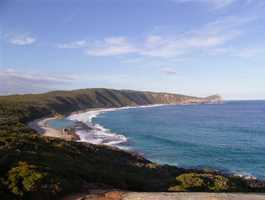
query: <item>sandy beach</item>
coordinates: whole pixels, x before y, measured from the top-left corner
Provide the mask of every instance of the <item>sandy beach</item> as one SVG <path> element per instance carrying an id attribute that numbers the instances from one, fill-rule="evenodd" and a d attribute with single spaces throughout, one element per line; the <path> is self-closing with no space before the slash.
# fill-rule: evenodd
<path id="1" fill-rule="evenodd" d="M 43 136 L 59 138 L 67 140 L 78 140 L 79 138 L 79 136 L 73 132 L 66 132 L 62 129 L 56 129 L 49 126 L 47 122 L 50 120 L 56 119 L 60 118 L 56 116 L 53 117 L 51 117 L 39 119 L 33 121 L 29 123 L 28 122 L 28 126 L 36 131 Z"/>
<path id="2" fill-rule="evenodd" d="M 55 116 L 51 116 L 53 117 L 49 117 L 38 119 L 37 119 L 28 123 L 28 126 L 37 132 L 41 135 L 46 137 L 50 137 L 59 138 L 67 140 L 73 140 L 77 141 L 80 140 L 80 137 L 74 132 L 69 133 L 68 131 L 67 133 L 62 129 L 57 129 L 50 126 L 49 126 L 47 122 L 50 120 L 56 119 L 60 119 L 63 117 Z M 90 109 L 86 109 L 81 111 L 77 111 L 73 112 L 67 116 L 75 115 L 78 115 L 82 113 L 91 112 L 93 112 L 105 110 L 104 108 L 94 108 Z"/>
<path id="3" fill-rule="evenodd" d="M 128 109 L 146 107 L 154 107 L 166 105 L 167 104 L 154 104 L 154 105 L 132 106 L 128 106 L 116 108 L 91 108 L 79 111 L 76 111 L 71 113 L 67 116 L 61 117 L 63 116 L 54 116 L 45 118 L 37 119 L 33 121 L 28 123 L 28 126 L 36 131 L 43 136 L 59 138 L 67 140 L 74 140 L 76 141 L 81 140 L 82 142 L 82 137 L 74 131 L 72 129 L 71 132 L 66 132 L 62 129 L 57 129 L 50 126 L 47 123 L 49 120 L 65 118 L 79 122 L 78 126 L 82 125 L 83 128 L 88 131 L 94 130 L 98 130 L 98 127 L 91 126 L 87 127 L 86 122 L 87 120 L 91 121 L 91 119 L 95 117 L 100 113 L 105 112 L 116 111 L 114 110 Z M 84 141 L 93 143 L 93 140 L 89 141 Z M 103 132 L 105 131 L 103 130 L 99 130 Z"/>

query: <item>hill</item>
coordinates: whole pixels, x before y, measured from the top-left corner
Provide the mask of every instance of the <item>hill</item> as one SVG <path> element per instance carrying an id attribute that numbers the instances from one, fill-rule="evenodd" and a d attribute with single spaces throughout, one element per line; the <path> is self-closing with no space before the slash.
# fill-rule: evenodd
<path id="1" fill-rule="evenodd" d="M 40 94 L 13 95 L 7 96 L 0 96 L 1 113 L 9 116 L 15 114 L 14 118 L 18 117 L 21 121 L 28 121 L 40 117 L 55 113 L 64 114 L 79 110 L 90 108 L 104 108 L 113 107 L 132 106 L 154 104 L 170 104 L 193 103 L 198 103 L 209 102 L 209 98 L 200 98 L 182 95 L 166 93 L 145 92 L 126 90 L 98 89 L 81 89 L 83 90 L 63 91 L 56 91 Z"/>

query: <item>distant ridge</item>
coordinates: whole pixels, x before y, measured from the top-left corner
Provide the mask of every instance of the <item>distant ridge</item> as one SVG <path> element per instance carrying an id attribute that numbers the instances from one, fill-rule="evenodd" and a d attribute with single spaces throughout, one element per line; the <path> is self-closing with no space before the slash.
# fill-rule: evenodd
<path id="1" fill-rule="evenodd" d="M 39 94 L 12 95 L 8 96 L 0 96 L 0 104 L 7 114 L 11 110 L 16 109 L 16 112 L 12 112 L 9 114 L 19 112 L 20 121 L 24 122 L 56 113 L 65 114 L 76 111 L 92 108 L 103 108 L 116 107 L 131 106 L 155 104 L 181 104 L 204 103 L 220 102 L 223 99 L 218 95 L 214 95 L 209 97 L 203 98 L 184 95 L 168 93 L 143 91 L 125 90 L 120 90 L 100 88 L 94 88 L 90 89 L 84 89 L 68 91 L 55 91 Z M 31 111 L 31 112 L 25 114 L 24 110 Z"/>
<path id="2" fill-rule="evenodd" d="M 219 103 L 223 102 L 223 98 L 219 95 L 217 94 L 215 95 L 214 95 L 206 97 L 207 100 L 211 103 Z"/>

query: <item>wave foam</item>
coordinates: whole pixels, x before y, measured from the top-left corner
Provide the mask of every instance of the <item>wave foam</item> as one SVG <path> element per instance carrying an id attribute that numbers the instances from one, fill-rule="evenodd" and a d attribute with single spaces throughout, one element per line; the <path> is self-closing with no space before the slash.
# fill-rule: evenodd
<path id="1" fill-rule="evenodd" d="M 76 113 L 71 115 L 66 118 L 77 122 L 81 122 L 87 125 L 87 127 L 81 126 L 80 125 L 80 124 L 75 127 L 76 131 L 76 134 L 78 134 L 80 138 L 80 141 L 95 144 L 102 144 L 119 147 L 120 148 L 129 149 L 126 147 L 122 147 L 121 144 L 127 143 L 128 139 L 123 135 L 111 132 L 110 130 L 105 128 L 99 124 L 93 124 L 92 120 L 100 114 L 113 111 L 120 110 L 136 108 L 140 108 L 155 107 L 164 105 L 166 104 L 154 104 L 156 105 L 135 106 L 131 106 L 116 108 L 99 109 L 85 112 Z"/>
<path id="2" fill-rule="evenodd" d="M 248 179 L 256 180 L 257 178 L 249 173 L 240 171 L 235 172 L 233 173 L 235 177 L 236 176 L 237 176 L 241 178 Z"/>

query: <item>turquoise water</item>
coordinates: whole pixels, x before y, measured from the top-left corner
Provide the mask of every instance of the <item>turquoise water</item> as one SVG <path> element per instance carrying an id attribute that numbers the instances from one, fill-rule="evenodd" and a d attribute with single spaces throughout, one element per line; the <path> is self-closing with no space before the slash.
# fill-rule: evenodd
<path id="1" fill-rule="evenodd" d="M 74 127 L 74 121 L 73 121 L 66 119 L 52 119 L 48 121 L 47 120 L 48 125 L 54 128 L 58 129 L 65 128 L 69 128 Z"/>
<path id="2" fill-rule="evenodd" d="M 171 164 L 183 167 L 205 167 L 223 170 L 244 175 L 250 175 L 265 179 L 265 101 L 239 101 L 237 102 L 229 102 L 219 105 L 176 105 L 146 108 L 129 109 L 103 113 L 94 118 L 93 122 L 101 125 L 118 134 L 121 134 L 127 137 L 128 143 L 124 145 L 143 154 L 147 158 L 157 162 Z"/>

